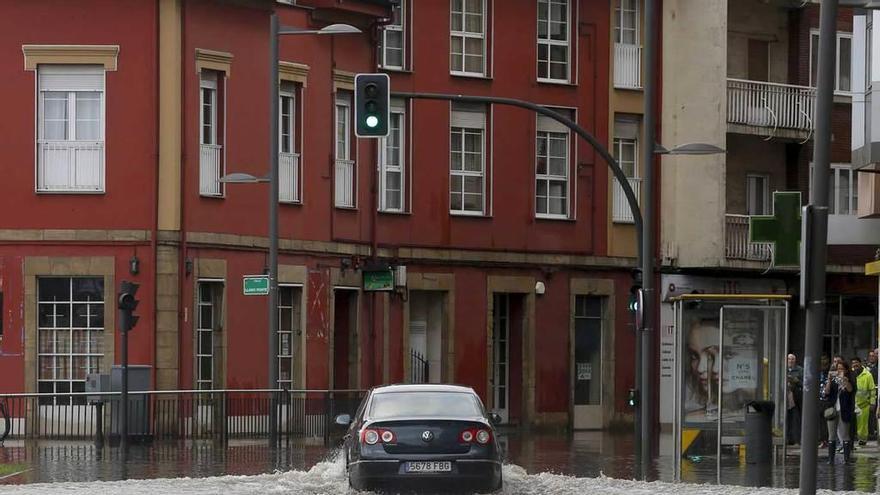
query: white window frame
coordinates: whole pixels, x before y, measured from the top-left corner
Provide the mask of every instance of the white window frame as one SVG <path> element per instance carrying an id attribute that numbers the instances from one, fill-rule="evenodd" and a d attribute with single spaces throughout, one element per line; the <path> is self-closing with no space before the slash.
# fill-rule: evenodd
<path id="1" fill-rule="evenodd" d="M 540 4 L 547 4 L 547 18 L 543 20 L 540 17 L 540 13 L 536 15 L 538 25 L 545 23 L 547 35 L 545 39 L 540 36 L 540 30 L 536 30 L 537 34 L 537 50 L 536 55 L 537 69 L 537 79 L 542 82 L 563 83 L 570 83 L 572 71 L 571 66 L 572 55 L 571 38 L 572 16 L 573 10 L 571 0 L 537 0 L 536 6 L 537 12 L 540 12 Z M 566 40 L 555 40 L 551 38 L 551 8 L 552 4 L 565 4 L 566 20 L 565 19 L 566 31 Z M 564 78 L 556 78 L 550 77 L 551 71 L 551 51 L 553 46 L 564 46 L 566 49 L 566 58 L 565 62 L 566 74 Z M 547 72 L 546 76 L 542 76 L 540 67 L 541 63 L 540 54 L 542 45 L 546 45 L 547 49 Z"/>
<path id="2" fill-rule="evenodd" d="M 297 204 L 302 203 L 302 188 L 301 155 L 296 137 L 298 116 L 298 106 L 299 102 L 297 97 L 298 87 L 292 83 L 284 82 L 280 86 L 278 106 L 279 110 L 278 136 L 279 140 L 279 164 L 284 158 L 285 154 L 291 155 L 294 162 L 292 174 L 294 185 L 291 198 L 284 198 L 279 191 L 279 202 Z M 286 139 L 283 132 L 286 117 L 289 133 Z M 286 102 L 290 108 L 285 109 Z M 285 118 L 285 110 L 287 110 L 287 115 Z"/>
<path id="3" fill-rule="evenodd" d="M 771 214 L 772 210 L 770 190 L 770 174 L 747 173 L 746 176 L 746 206 L 745 210 L 747 215 L 767 215 Z M 753 186 L 758 180 L 762 181 L 762 187 L 760 192 L 761 196 L 761 200 L 764 207 L 763 211 L 753 211 L 752 205 L 753 201 Z"/>
<path id="4" fill-rule="evenodd" d="M 379 206 L 380 211 L 387 212 L 402 213 L 407 211 L 406 198 L 407 189 L 406 184 L 406 139 L 407 135 L 406 128 L 406 114 L 405 103 L 392 100 L 390 111 L 391 120 L 396 116 L 399 120 L 398 131 L 400 135 L 398 140 L 399 146 L 396 152 L 398 166 L 392 166 L 388 164 L 388 149 L 387 144 L 388 138 L 384 138 L 380 141 L 379 152 L 379 175 L 380 179 Z M 395 208 L 389 206 L 387 199 L 387 173 L 400 173 L 399 207 Z M 389 120 L 389 136 L 395 131 Z"/>
<path id="5" fill-rule="evenodd" d="M 535 218 L 552 219 L 571 219 L 571 196 L 571 184 L 569 179 L 571 175 L 571 165 L 572 147 L 570 130 L 566 127 L 552 119 L 538 115 L 536 119 L 535 173 L 535 188 L 534 192 L 535 204 Z M 564 175 L 551 174 L 549 162 L 550 156 L 550 138 L 559 139 L 560 135 L 565 138 Z M 550 186 L 551 182 L 563 182 L 565 194 L 564 213 L 549 213 L 550 205 Z M 542 174 L 538 173 L 538 163 L 539 159 L 537 141 L 543 138 L 547 140 L 546 149 L 547 153 L 546 160 L 546 173 Z M 548 212 L 538 212 L 538 183 L 545 182 L 547 194 L 546 201 Z"/>
<path id="6" fill-rule="evenodd" d="M 85 392 L 86 376 L 90 373 L 97 373 L 104 369 L 105 349 L 107 345 L 112 345 L 112 339 L 105 339 L 107 333 L 105 314 L 107 287 L 102 286 L 102 298 L 98 300 L 75 300 L 73 287 L 74 279 L 100 279 L 103 283 L 103 278 L 90 276 L 56 277 L 37 277 L 37 367 L 38 371 L 36 377 L 38 392 L 43 384 L 51 384 L 53 393 Z M 68 281 L 68 296 L 62 300 L 55 299 L 51 300 L 45 299 L 40 292 L 40 281 L 47 279 Z M 86 405 L 82 397 L 51 397 L 46 401 L 53 405 L 71 404 L 76 405 Z M 74 306 L 86 306 L 86 327 L 78 327 L 74 325 Z M 46 306 L 50 306 L 52 323 L 46 327 L 42 325 L 42 313 L 41 309 Z M 81 338 L 85 346 L 85 352 L 75 352 L 75 332 L 85 332 Z M 78 358 L 86 363 L 83 379 L 76 378 L 75 365 Z M 44 377 L 42 363 L 45 358 L 51 360 L 52 378 Z M 91 324 L 92 316 L 101 318 L 104 324 L 99 327 Z M 66 384 L 67 391 L 59 390 L 58 384 Z M 59 317 L 64 317 L 66 312 L 66 324 L 59 322 Z M 60 372 L 62 362 L 68 368 Z M 82 384 L 82 390 L 73 390 L 79 387 L 74 384 Z M 58 313 L 58 307 L 62 307 L 67 310 Z M 59 335 L 66 335 L 66 338 L 58 339 Z M 98 312 L 92 313 L 92 307 Z"/>
<path id="7" fill-rule="evenodd" d="M 337 93 L 334 102 L 334 155 L 337 169 L 341 162 L 345 162 L 352 167 L 352 181 L 350 193 L 352 202 L 348 203 L 343 202 L 339 195 L 335 194 L 335 205 L 337 208 L 352 209 L 357 209 L 358 183 L 358 177 L 356 161 L 352 156 L 352 95 L 348 92 L 343 93 Z M 345 120 L 344 125 L 344 142 L 342 148 L 344 156 L 339 156 L 339 109 L 344 109 Z M 335 193 L 339 190 L 339 184 L 340 176 L 335 173 L 334 188 Z"/>
<path id="8" fill-rule="evenodd" d="M 641 123 L 629 119 L 615 118 L 614 136 L 612 140 L 612 154 L 626 174 L 626 167 L 622 159 L 624 146 L 631 146 L 633 151 L 632 174 L 626 177 L 631 180 L 631 186 L 635 183 L 633 190 L 636 196 L 637 203 L 641 206 L 642 188 L 639 154 L 641 133 Z M 615 205 L 622 199 L 616 196 L 623 193 L 622 187 L 618 184 L 616 178 L 612 178 L 612 206 L 611 211 L 613 223 L 633 224 L 632 212 L 628 208 L 623 212 L 618 213 Z M 626 125 L 636 125 L 635 133 L 631 133 L 634 137 L 625 137 L 617 130 Z"/>
<path id="9" fill-rule="evenodd" d="M 200 80 L 199 89 L 199 132 L 200 154 L 200 174 L 202 170 L 201 159 L 201 146 L 217 147 L 219 164 L 218 179 L 225 174 L 225 139 L 221 141 L 221 136 L 218 132 L 219 121 L 224 117 L 219 111 L 219 90 L 221 81 L 225 76 L 225 72 L 206 70 L 202 70 L 199 75 Z M 205 128 L 206 124 L 204 116 L 206 89 L 211 96 L 210 109 L 210 135 L 207 143 L 205 137 Z M 225 197 L 225 186 L 224 182 L 218 182 L 218 192 L 214 193 L 204 190 L 201 185 L 202 179 L 200 175 L 200 193 L 202 197 L 221 198 Z"/>
<path id="10" fill-rule="evenodd" d="M 217 347 L 215 339 L 219 337 L 219 332 L 215 330 L 222 324 L 223 299 L 225 295 L 225 281 L 221 279 L 205 279 L 197 279 L 196 290 L 195 339 L 194 346 L 194 352 L 195 366 L 194 375 L 195 389 L 200 390 L 211 390 L 215 388 L 214 380 L 216 376 L 216 356 L 215 351 Z M 202 317 L 202 307 L 209 307 L 211 311 L 211 325 L 208 329 L 203 326 Z M 209 334 L 211 341 L 211 353 L 207 354 L 201 352 L 201 340 L 205 334 Z M 208 360 L 211 370 L 211 378 L 207 380 L 202 378 L 201 373 L 202 359 Z M 204 285 L 210 291 L 211 301 L 202 301 L 202 289 Z M 217 290 L 221 291 L 219 297 L 213 292 Z M 208 384 L 209 388 L 202 388 L 202 384 Z M 220 307 L 216 307 L 218 302 Z"/>
<path id="11" fill-rule="evenodd" d="M 407 42 L 406 35 L 406 14 L 407 16 L 406 0 L 401 0 L 399 4 L 392 6 L 392 11 L 398 15 L 399 24 L 394 22 L 384 25 L 382 31 L 380 47 L 380 52 L 381 60 L 380 67 L 384 69 L 391 70 L 401 71 L 405 70 L 407 63 L 407 53 L 406 46 Z M 388 63 L 388 54 L 387 50 L 388 44 L 388 31 L 400 32 L 400 39 L 401 65 L 393 65 Z"/>
<path id="12" fill-rule="evenodd" d="M 851 96 L 853 84 L 852 77 L 852 66 L 853 62 L 852 53 L 853 34 L 848 32 L 839 31 L 836 33 L 835 46 L 836 51 L 835 64 L 834 89 L 834 94 L 840 96 Z M 840 68 L 841 40 L 845 38 L 850 40 L 850 90 L 844 90 L 840 89 L 840 78 L 841 72 Z M 811 29 L 810 33 L 809 54 L 809 69 L 808 73 L 809 81 L 809 86 L 815 87 L 817 81 L 813 81 L 813 60 L 814 54 L 813 47 L 815 38 L 818 44 L 819 31 L 816 29 Z"/>
<path id="13" fill-rule="evenodd" d="M 470 110 L 457 110 L 452 107 L 450 122 L 450 148 L 449 210 L 451 215 L 474 216 L 485 216 L 487 203 L 486 199 L 487 185 L 487 148 L 488 142 L 486 128 L 489 111 L 485 107 L 480 111 Z M 464 171 L 466 134 L 479 134 L 481 146 L 480 161 L 481 171 Z M 481 181 L 481 205 L 479 211 L 465 209 L 464 192 L 465 177 L 479 177 Z M 453 150 L 452 145 L 454 139 L 460 139 L 461 158 L 462 170 L 453 170 L 452 165 Z M 452 195 L 454 191 L 462 194 L 461 209 L 452 209 Z M 461 188 L 458 192 L 452 190 L 453 177 L 461 177 Z"/>
<path id="14" fill-rule="evenodd" d="M 634 0 L 635 9 L 623 9 L 623 2 L 626 0 L 616 0 L 616 4 L 614 14 L 616 22 L 612 25 L 613 37 L 615 43 L 638 46 L 640 45 L 640 6 L 641 0 Z M 626 14 L 632 14 L 634 18 L 634 40 L 632 43 L 623 41 L 622 36 L 623 32 L 628 29 L 623 28 L 624 25 L 623 20 Z"/>
<path id="15" fill-rule="evenodd" d="M 828 204 L 829 208 L 829 215 L 844 216 L 858 216 L 858 171 L 852 167 L 849 163 L 830 163 L 829 192 Z M 841 209 L 841 200 L 836 187 L 840 180 L 840 176 L 842 172 L 846 172 L 849 177 L 848 189 L 849 207 L 848 213 L 839 213 Z M 809 194 L 812 195 L 812 186 L 814 167 L 812 163 L 810 165 L 809 186 Z"/>
<path id="16" fill-rule="evenodd" d="M 481 32 L 475 32 L 467 31 L 465 9 L 465 5 L 468 0 L 461 0 L 462 4 L 462 11 L 458 12 L 454 11 L 455 3 L 456 0 L 450 0 L 450 73 L 454 75 L 476 77 L 486 77 L 488 70 L 487 42 L 488 10 L 487 0 L 481 0 L 481 13 L 482 21 Z M 481 40 L 481 44 L 482 70 L 478 72 L 466 71 L 466 39 L 477 39 Z M 452 52 L 452 39 L 457 37 L 462 39 L 462 52 L 459 56 L 461 64 L 461 70 L 454 69 L 453 60 L 456 56 Z M 452 29 L 452 19 L 456 16 L 460 16 L 462 30 L 458 31 Z"/>
<path id="17" fill-rule="evenodd" d="M 36 106 L 37 118 L 35 164 L 35 191 L 39 193 L 69 193 L 92 194 L 105 192 L 106 170 L 106 71 L 102 66 L 88 65 L 41 64 L 36 69 Z M 54 187 L 46 185 L 46 174 L 45 167 L 49 167 L 48 160 L 42 160 L 42 148 L 57 144 L 62 147 L 75 146 L 76 143 L 89 143 L 100 147 L 98 159 L 98 177 L 97 184 L 88 184 L 81 186 L 76 183 L 75 171 L 70 174 L 68 186 Z M 98 140 L 76 140 L 76 97 L 78 93 L 97 93 L 99 100 L 100 134 Z M 49 140 L 45 138 L 45 93 L 66 93 L 65 138 L 61 140 Z M 76 89 L 72 88 L 44 89 L 41 79 L 50 71 L 69 71 L 73 73 L 80 72 L 84 75 L 90 73 L 100 73 L 101 81 L 99 90 L 91 89 Z M 72 170 L 73 165 L 68 162 L 68 167 Z"/>
<path id="18" fill-rule="evenodd" d="M 277 388 L 289 390 L 295 389 L 298 384 L 294 383 L 296 375 L 295 371 L 297 364 L 296 360 L 298 356 L 297 349 L 301 344 L 302 322 L 301 318 L 303 309 L 302 298 L 303 288 L 302 284 L 279 283 L 278 310 L 278 334 L 277 359 L 278 365 Z M 285 359 L 290 361 L 290 377 L 286 380 L 281 379 L 282 363 Z M 291 328 L 285 328 L 280 324 L 283 320 L 281 313 L 286 310 L 291 312 Z M 283 353 L 282 339 L 284 335 L 288 336 L 291 351 L 287 354 Z M 290 289 L 292 293 L 290 301 L 285 301 L 282 295 L 283 289 Z M 282 384 L 289 384 L 286 388 Z"/>

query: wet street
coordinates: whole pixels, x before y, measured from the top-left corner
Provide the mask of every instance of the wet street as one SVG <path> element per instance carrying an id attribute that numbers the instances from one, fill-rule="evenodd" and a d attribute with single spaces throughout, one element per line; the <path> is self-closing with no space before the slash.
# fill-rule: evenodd
<path id="1" fill-rule="evenodd" d="M 89 443 L 49 442 L 30 444 L 11 442 L 0 448 L 0 484 L 25 486 L 4 488 L 4 493 L 42 493 L 46 488 L 29 483 L 112 481 L 130 479 L 202 478 L 229 475 L 236 476 L 191 482 L 173 489 L 159 481 L 135 485 L 146 493 L 178 492 L 183 493 L 263 493 L 256 486 L 284 487 L 280 492 L 345 493 L 343 469 L 333 450 L 320 445 L 286 445 L 275 451 L 266 448 L 264 441 L 230 442 L 227 448 L 211 442 L 162 443 L 131 447 L 128 462 L 122 462 L 119 450 L 108 448 L 97 450 Z M 505 493 L 548 493 L 534 490 L 543 485 L 545 490 L 565 493 L 600 488 L 608 494 L 607 488 L 625 486 L 607 479 L 627 480 L 635 477 L 632 436 L 597 432 L 579 432 L 572 434 L 533 434 L 510 432 L 500 437 L 507 453 L 505 472 Z M 818 471 L 818 486 L 823 489 L 877 492 L 878 448 L 872 445 L 860 449 L 853 465 L 828 466 L 821 455 Z M 766 469 L 751 467 L 733 457 L 722 465 L 721 483 L 746 487 L 765 486 L 780 488 L 796 488 L 798 480 L 798 458 L 790 454 L 785 464 Z M 682 479 L 700 493 L 707 493 L 711 487 L 696 484 L 715 484 L 718 480 L 714 459 L 695 458 L 683 460 Z M 662 455 L 651 474 L 652 479 L 667 483 L 674 480 L 672 457 Z M 641 489 L 650 486 L 649 493 L 663 493 L 666 485 L 641 485 Z M 65 492 L 77 492 L 86 485 L 61 485 Z M 663 436 L 661 450 L 670 451 L 671 436 Z M 118 485 L 98 484 L 109 489 L 112 485 L 114 493 L 122 488 Z"/>

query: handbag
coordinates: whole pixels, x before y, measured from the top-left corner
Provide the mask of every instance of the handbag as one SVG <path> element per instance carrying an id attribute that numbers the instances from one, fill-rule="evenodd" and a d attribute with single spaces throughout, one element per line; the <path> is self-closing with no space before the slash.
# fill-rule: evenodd
<path id="1" fill-rule="evenodd" d="M 831 420 L 836 419 L 838 414 L 837 410 L 833 407 L 828 407 L 823 411 L 823 415 L 826 420 Z"/>

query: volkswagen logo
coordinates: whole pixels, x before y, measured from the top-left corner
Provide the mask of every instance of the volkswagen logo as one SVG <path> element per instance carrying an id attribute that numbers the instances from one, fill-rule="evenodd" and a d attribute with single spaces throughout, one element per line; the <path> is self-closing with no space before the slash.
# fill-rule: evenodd
<path id="1" fill-rule="evenodd" d="M 434 436 L 432 432 L 430 431 L 424 431 L 421 436 L 423 441 L 426 442 L 430 442 L 433 440 Z"/>

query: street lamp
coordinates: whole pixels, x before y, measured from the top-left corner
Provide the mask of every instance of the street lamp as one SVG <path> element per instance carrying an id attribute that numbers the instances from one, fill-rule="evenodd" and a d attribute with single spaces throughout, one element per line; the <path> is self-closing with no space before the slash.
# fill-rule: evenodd
<path id="1" fill-rule="evenodd" d="M 662 155 L 704 155 L 721 154 L 726 152 L 725 150 L 714 145 L 705 143 L 689 143 L 677 146 L 667 150 L 663 145 L 655 144 L 654 153 Z"/>
<path id="2" fill-rule="evenodd" d="M 267 177 L 259 177 L 246 173 L 235 172 L 225 175 L 220 178 L 218 182 L 230 184 L 245 184 L 268 183 L 270 179 Z"/>
<path id="3" fill-rule="evenodd" d="M 273 12 L 270 16 L 269 65 L 270 103 L 269 175 L 264 178 L 241 173 L 228 174 L 225 178 L 227 182 L 242 183 L 254 183 L 269 182 L 269 257 L 268 341 L 269 360 L 268 367 L 268 389 L 276 389 L 278 370 L 277 366 L 278 298 L 278 257 L 279 245 L 278 222 L 279 182 L 279 137 L 278 133 L 280 88 L 279 83 L 279 51 L 278 44 L 280 35 L 329 35 L 362 33 L 359 28 L 346 24 L 332 24 L 317 30 L 280 26 L 277 14 Z M 270 440 L 274 446 L 277 440 L 277 411 L 273 400 L 269 419 L 269 428 Z"/>

